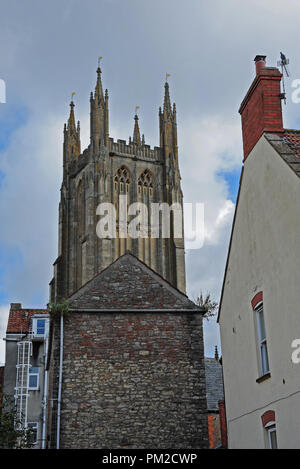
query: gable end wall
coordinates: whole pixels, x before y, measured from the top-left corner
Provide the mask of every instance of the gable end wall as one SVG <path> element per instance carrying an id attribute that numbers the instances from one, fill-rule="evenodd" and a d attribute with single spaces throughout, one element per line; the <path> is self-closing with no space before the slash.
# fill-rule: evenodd
<path id="1" fill-rule="evenodd" d="M 61 428 L 61 448 L 202 448 L 208 445 L 205 387 L 205 376 L 203 356 L 202 313 L 76 313 L 64 325 L 64 353 Z"/>

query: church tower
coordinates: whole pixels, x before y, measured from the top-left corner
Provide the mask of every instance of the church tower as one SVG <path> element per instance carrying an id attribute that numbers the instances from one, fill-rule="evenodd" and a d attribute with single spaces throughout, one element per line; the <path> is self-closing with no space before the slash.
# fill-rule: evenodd
<path id="1" fill-rule="evenodd" d="M 59 248 L 58 257 L 54 264 L 54 276 L 50 284 L 50 301 L 58 301 L 68 297 L 127 251 L 133 254 L 181 291 L 185 293 L 185 268 L 183 218 L 179 219 L 181 234 L 175 228 L 175 210 L 167 210 L 174 204 L 182 208 L 183 202 L 178 161 L 176 106 L 171 104 L 168 84 L 166 81 L 163 109 L 159 108 L 159 124 L 160 146 L 152 148 L 145 143 L 145 138 L 140 132 L 138 114 L 134 116 L 133 136 L 129 138 L 129 142 L 122 140 L 115 141 L 109 135 L 109 120 L 108 91 L 103 92 L 100 66 L 98 67 L 96 86 L 90 97 L 90 145 L 81 153 L 80 132 L 80 124 L 75 124 L 74 102 L 70 102 L 70 116 L 64 128 L 63 161 L 63 177 L 59 210 Z M 126 227 L 136 215 L 129 211 L 127 220 L 121 220 L 120 202 L 122 198 L 132 211 L 132 204 L 142 203 L 148 208 L 141 220 L 141 234 L 138 238 L 123 234 L 124 222 Z M 115 209 L 116 219 L 115 236 L 98 237 L 96 230 L 100 217 L 97 207 L 104 203 L 112 203 Z M 154 211 L 153 204 L 159 207 L 160 221 L 166 212 L 169 236 L 164 233 L 161 225 L 151 224 Z"/>

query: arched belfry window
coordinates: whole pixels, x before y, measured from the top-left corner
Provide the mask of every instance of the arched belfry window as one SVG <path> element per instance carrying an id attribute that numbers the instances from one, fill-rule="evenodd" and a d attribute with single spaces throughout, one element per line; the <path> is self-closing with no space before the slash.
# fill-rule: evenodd
<path id="1" fill-rule="evenodd" d="M 114 179 L 114 186 L 115 190 L 125 194 L 129 192 L 130 176 L 129 170 L 124 166 L 121 166 L 116 172 Z"/>
<path id="2" fill-rule="evenodd" d="M 150 170 L 147 169 L 143 171 L 138 180 L 138 190 L 140 194 L 146 194 L 148 193 L 151 197 L 153 194 L 153 179 L 152 174 Z"/>

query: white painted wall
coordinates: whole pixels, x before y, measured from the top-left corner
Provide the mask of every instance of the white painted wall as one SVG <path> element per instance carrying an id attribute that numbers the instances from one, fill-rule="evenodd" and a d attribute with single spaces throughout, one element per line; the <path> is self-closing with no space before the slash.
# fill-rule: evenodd
<path id="1" fill-rule="evenodd" d="M 246 160 L 226 276 L 219 323 L 220 323 L 226 405 L 228 425 L 228 439 L 230 448 L 264 448 L 265 444 L 261 416 L 267 410 L 274 410 L 276 415 L 278 446 L 282 448 L 300 448 L 300 364 L 293 364 L 291 360 L 292 349 L 291 342 L 296 338 L 300 338 L 300 179 L 281 158 L 263 135 Z M 264 310 L 271 377 L 263 382 L 257 384 L 256 380 L 260 375 L 256 341 L 255 318 L 250 301 L 259 290 L 263 291 Z"/>

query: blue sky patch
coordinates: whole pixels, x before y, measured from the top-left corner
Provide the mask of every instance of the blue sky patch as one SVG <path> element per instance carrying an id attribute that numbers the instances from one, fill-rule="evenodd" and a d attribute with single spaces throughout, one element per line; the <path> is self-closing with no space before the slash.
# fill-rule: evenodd
<path id="1" fill-rule="evenodd" d="M 238 193 L 240 176 L 241 172 L 241 168 L 238 168 L 232 171 L 219 171 L 217 174 L 217 178 L 220 178 L 224 180 L 226 184 L 229 194 L 229 199 L 234 203 L 236 203 L 236 201 Z"/>
<path id="2" fill-rule="evenodd" d="M 20 106 L 9 105 L 7 104 L 0 104 L 0 151 L 4 150 L 8 147 L 13 133 L 20 127 L 26 123 L 28 115 L 28 111 L 24 107 Z M 0 182 L 1 180 L 1 173 L 0 175 Z"/>

